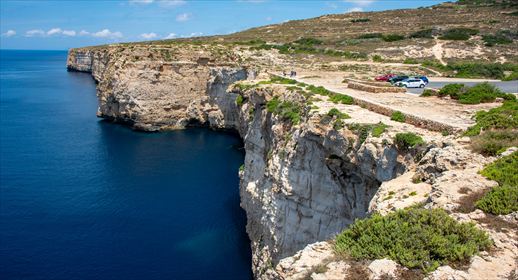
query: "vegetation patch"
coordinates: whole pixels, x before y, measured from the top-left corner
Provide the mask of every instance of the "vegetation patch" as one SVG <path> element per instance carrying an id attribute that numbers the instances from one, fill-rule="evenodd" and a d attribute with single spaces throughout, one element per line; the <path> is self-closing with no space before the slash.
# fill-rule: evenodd
<path id="1" fill-rule="evenodd" d="M 382 40 L 386 42 L 391 42 L 403 40 L 405 39 L 405 36 L 398 34 L 387 34 L 382 36 Z"/>
<path id="2" fill-rule="evenodd" d="M 331 108 L 327 114 L 327 115 L 333 118 L 340 119 L 347 119 L 352 118 L 347 114 L 342 112 L 335 108 Z"/>
<path id="3" fill-rule="evenodd" d="M 467 260 L 473 255 L 482 250 L 488 249 L 492 244 L 487 234 L 481 230 L 477 229 L 473 223 L 460 223 L 453 219 L 443 209 L 424 209 L 416 207 L 412 207 L 391 213 L 385 216 L 376 213 L 367 219 L 357 220 L 347 229 L 337 236 L 335 246 L 336 252 L 340 255 L 357 259 L 376 259 L 389 258 L 409 268 L 419 268 L 427 272 L 432 271 L 441 265 Z"/>
<path id="4" fill-rule="evenodd" d="M 484 168 L 481 172 L 481 174 L 489 179 L 499 182 L 499 186 L 494 188 L 483 197 L 476 202 L 476 207 L 484 211 L 485 212 L 497 215 L 505 215 L 513 212 L 518 211 L 518 173 L 516 172 L 518 169 L 518 152 L 515 152 L 510 155 L 501 158 Z"/>
<path id="5" fill-rule="evenodd" d="M 370 19 L 368 18 L 360 18 L 356 19 L 352 19 L 351 22 L 354 23 L 359 23 L 370 22 Z"/>
<path id="6" fill-rule="evenodd" d="M 437 96 L 438 94 L 438 92 L 433 90 L 427 89 L 425 89 L 421 95 L 420 96 L 420 97 L 424 97 Z"/>
<path id="7" fill-rule="evenodd" d="M 404 123 L 406 121 L 406 117 L 403 113 L 399 111 L 394 111 L 396 112 L 393 112 L 391 116 L 391 120 Z"/>
<path id="8" fill-rule="evenodd" d="M 510 147 L 518 146 L 518 130 L 505 129 L 503 130 L 492 130 L 484 132 L 480 135 L 474 136 L 471 139 L 471 149 L 475 152 L 479 153 L 485 156 L 494 156 L 498 155 L 503 152 Z"/>
<path id="9" fill-rule="evenodd" d="M 487 111 L 480 111 L 476 113 L 475 118 L 476 124 L 468 129 L 464 135 L 472 136 L 479 135 L 483 131 L 502 129 L 518 129 L 518 102 L 515 100 L 510 100 L 504 102 L 501 107 L 494 108 Z"/>
<path id="10" fill-rule="evenodd" d="M 386 130 L 389 126 L 381 122 L 379 122 L 379 123 L 373 126 L 372 129 L 372 136 L 378 138 L 376 137 L 380 137 Z"/>
<path id="11" fill-rule="evenodd" d="M 420 30 L 415 32 L 410 35 L 410 38 L 433 38 L 433 30 L 431 29 L 423 29 L 425 30 Z"/>
<path id="12" fill-rule="evenodd" d="M 494 102 L 498 97 L 510 100 L 517 98 L 511 94 L 507 94 L 503 92 L 494 85 L 487 82 L 483 82 L 472 87 L 467 87 L 463 84 L 449 84 L 443 87 L 439 92 L 439 96 L 449 96 L 453 99 L 457 99 L 459 103 L 466 104 L 478 104 L 483 103 Z"/>
<path id="13" fill-rule="evenodd" d="M 239 95 L 236 96 L 236 105 L 238 106 L 242 106 L 243 102 L 244 102 L 244 98 L 243 96 L 239 94 Z"/>
<path id="14" fill-rule="evenodd" d="M 357 39 L 371 39 L 382 38 L 383 36 L 383 34 L 381 33 L 365 33 L 367 34 L 363 34 L 357 37 Z"/>
<path id="15" fill-rule="evenodd" d="M 439 37 L 439 39 L 444 40 L 466 40 L 470 39 L 470 37 L 478 34 L 479 30 L 467 28 L 454 28 L 447 30 L 443 35 Z"/>
<path id="16" fill-rule="evenodd" d="M 425 144 L 425 142 L 422 138 L 422 137 L 411 132 L 407 132 L 409 133 L 397 133 L 395 138 L 395 142 L 398 148 L 402 150 L 407 150 L 416 146 Z"/>
<path id="17" fill-rule="evenodd" d="M 508 71 L 514 72 L 518 72 L 518 64 L 508 63 L 500 64 L 502 63 L 490 63 L 468 62 L 460 62 L 444 65 L 437 61 L 433 60 L 426 60 L 421 63 L 423 66 L 431 68 L 442 72 L 449 76 L 460 78 L 482 78 L 503 79 L 506 77 L 505 72 Z"/>
<path id="18" fill-rule="evenodd" d="M 300 122 L 302 109 L 299 103 L 288 101 L 280 101 L 278 97 L 276 96 L 266 103 L 268 113 L 269 112 L 278 115 L 283 119 L 291 122 L 291 124 L 296 125 Z"/>

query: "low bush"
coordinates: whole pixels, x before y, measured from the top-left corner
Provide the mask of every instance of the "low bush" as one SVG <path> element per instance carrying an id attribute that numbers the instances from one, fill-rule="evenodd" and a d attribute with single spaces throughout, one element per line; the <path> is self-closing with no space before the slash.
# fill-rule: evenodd
<path id="1" fill-rule="evenodd" d="M 507 81 L 518 80 L 518 71 L 514 71 L 509 75 L 507 76 L 502 79 L 503 81 Z"/>
<path id="2" fill-rule="evenodd" d="M 460 94 L 459 98 L 459 102 L 463 104 L 476 104 L 483 103 L 494 102 L 497 97 L 503 97 L 507 95 L 495 86 L 486 82 L 484 82 L 468 88 L 464 93 Z"/>
<path id="3" fill-rule="evenodd" d="M 398 34 L 387 34 L 382 36 L 382 40 L 386 42 L 391 42 L 403 40 L 405 39 L 405 36 Z"/>
<path id="4" fill-rule="evenodd" d="M 275 114 L 280 115 L 283 120 L 288 120 L 294 125 L 298 124 L 301 119 L 301 115 L 302 108 L 298 103 L 290 101 L 280 101 L 278 97 L 274 97 L 269 101 L 267 103 L 267 111 Z"/>
<path id="5" fill-rule="evenodd" d="M 370 22 L 370 19 L 366 18 L 360 18 L 356 19 L 352 19 L 351 22 L 353 23 L 357 23 Z"/>
<path id="6" fill-rule="evenodd" d="M 518 146 L 518 130 L 505 129 L 501 130 L 490 130 L 482 133 L 481 135 L 473 136 L 470 144 L 473 151 L 481 154 L 487 156 L 495 156 L 505 151 L 508 147 Z"/>
<path id="7" fill-rule="evenodd" d="M 373 126 L 372 129 L 372 136 L 375 137 L 380 137 L 385 131 L 387 127 L 389 126 L 381 122 L 379 122 L 379 123 Z"/>
<path id="8" fill-rule="evenodd" d="M 509 44 L 513 42 L 513 40 L 506 37 L 501 34 L 498 34 L 494 35 L 484 35 L 483 34 L 482 39 L 485 43 L 485 46 L 491 47 L 496 45 L 499 44 Z"/>
<path id="9" fill-rule="evenodd" d="M 333 125 L 333 129 L 335 130 L 338 130 L 342 129 L 345 125 L 343 121 L 341 120 L 343 119 L 339 119 L 335 120 L 335 121 Z"/>
<path id="10" fill-rule="evenodd" d="M 374 55 L 372 58 L 373 61 L 376 62 L 383 62 L 383 58 L 379 55 Z"/>
<path id="11" fill-rule="evenodd" d="M 320 45 L 324 42 L 323 41 L 315 38 L 302 38 L 293 42 L 293 43 L 301 45 L 311 46 L 316 45 Z"/>
<path id="12" fill-rule="evenodd" d="M 433 90 L 427 89 L 426 88 L 420 96 L 423 97 L 437 96 L 438 94 L 438 92 Z"/>
<path id="13" fill-rule="evenodd" d="M 439 39 L 446 40 L 468 40 L 471 36 L 476 35 L 480 32 L 479 31 L 475 29 L 465 28 L 453 28 L 448 30 L 443 34 L 443 35 L 439 37 Z"/>
<path id="14" fill-rule="evenodd" d="M 393 112 L 391 116 L 391 120 L 399 122 L 404 122 L 406 121 L 406 117 L 403 113 L 399 111 L 394 111 L 396 112 Z"/>
<path id="15" fill-rule="evenodd" d="M 518 152 L 515 152 L 510 155 L 501 158 L 484 168 L 480 173 L 487 178 L 498 182 L 499 186 L 494 188 L 483 197 L 476 202 L 476 207 L 484 211 L 485 212 L 497 215 L 505 215 L 513 212 L 518 211 L 518 171 Z"/>
<path id="16" fill-rule="evenodd" d="M 297 81 L 292 79 L 286 78 L 275 76 L 274 76 L 270 79 L 271 83 L 280 84 L 297 84 Z"/>
<path id="17" fill-rule="evenodd" d="M 244 102 L 244 98 L 243 96 L 239 94 L 239 95 L 236 96 L 236 105 L 238 106 L 242 106 L 243 102 Z"/>
<path id="18" fill-rule="evenodd" d="M 402 62 L 405 64 L 417 64 L 419 63 L 416 59 L 412 58 L 407 58 Z"/>
<path id="19" fill-rule="evenodd" d="M 515 100 L 510 100 L 504 102 L 501 107 L 494 108 L 487 111 L 480 111 L 475 114 L 475 118 L 476 124 L 468 129 L 465 134 L 467 136 L 474 136 L 479 134 L 483 130 L 508 129 L 518 129 L 518 102 Z"/>
<path id="20" fill-rule="evenodd" d="M 365 33 L 367 34 L 363 34 L 357 37 L 357 39 L 369 39 L 382 38 L 383 36 L 383 34 L 381 33 Z"/>
<path id="21" fill-rule="evenodd" d="M 487 234 L 472 223 L 461 223 L 452 218 L 443 209 L 425 209 L 413 207 L 387 214 L 383 216 L 377 213 L 366 219 L 358 220 L 337 236 L 334 250 L 340 255 L 357 259 L 376 259 L 389 258 L 409 268 L 419 268 L 427 272 L 432 271 L 441 265 L 467 260 L 473 255 L 482 250 L 488 249 L 492 244 Z"/>
<path id="22" fill-rule="evenodd" d="M 342 104 L 351 105 L 354 103 L 354 99 L 351 97 L 347 95 L 335 93 L 333 93 L 329 100 L 334 103 L 337 104 Z"/>
<path id="23" fill-rule="evenodd" d="M 410 38 L 433 38 L 433 30 L 431 29 L 426 29 L 422 30 L 415 32 L 410 35 Z"/>
<path id="24" fill-rule="evenodd" d="M 425 144 L 425 142 L 422 138 L 421 136 L 417 135 L 414 133 L 409 132 L 407 133 L 397 133 L 395 138 L 395 142 L 398 148 L 402 150 L 407 150 L 411 148 L 414 148 L 415 146 Z"/>
<path id="25" fill-rule="evenodd" d="M 459 95 L 463 93 L 465 89 L 465 85 L 463 84 L 448 84 L 441 88 L 438 93 L 439 96 L 449 96 L 453 98 L 454 99 L 458 99 Z"/>
<path id="26" fill-rule="evenodd" d="M 347 114 L 342 112 L 335 108 L 331 108 L 327 114 L 327 115 L 334 118 L 335 116 L 338 119 L 347 119 L 352 118 Z"/>

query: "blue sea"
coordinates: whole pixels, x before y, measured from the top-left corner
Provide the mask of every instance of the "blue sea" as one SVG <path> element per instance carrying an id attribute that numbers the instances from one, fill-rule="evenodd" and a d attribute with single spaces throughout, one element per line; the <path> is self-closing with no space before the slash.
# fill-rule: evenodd
<path id="1" fill-rule="evenodd" d="M 246 216 L 239 206 L 238 170 L 244 159 L 241 140 L 233 134 L 202 129 L 192 129 L 163 133 L 143 133 L 96 118 L 97 101 L 94 82 L 88 73 L 66 72 L 66 51 L 15 51 L 1 50 L 0 56 L 0 274 L 2 279 L 251 279 L 250 243 L 245 231 Z"/>

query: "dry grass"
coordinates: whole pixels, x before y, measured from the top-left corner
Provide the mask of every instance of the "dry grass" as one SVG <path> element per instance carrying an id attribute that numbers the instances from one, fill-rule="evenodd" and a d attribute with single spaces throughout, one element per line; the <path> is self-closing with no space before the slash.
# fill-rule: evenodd
<path id="1" fill-rule="evenodd" d="M 476 209 L 475 204 L 477 201 L 481 199 L 484 195 L 490 191 L 490 189 L 472 192 L 471 191 L 470 189 L 466 188 L 461 188 L 458 193 L 467 193 L 467 195 L 465 195 L 460 199 L 458 203 L 460 205 L 455 210 L 461 213 L 470 213 L 474 211 Z"/>

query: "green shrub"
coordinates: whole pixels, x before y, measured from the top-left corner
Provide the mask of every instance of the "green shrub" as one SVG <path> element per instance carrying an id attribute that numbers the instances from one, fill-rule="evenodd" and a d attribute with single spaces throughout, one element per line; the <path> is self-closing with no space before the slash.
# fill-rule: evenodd
<path id="1" fill-rule="evenodd" d="M 431 29 L 424 29 L 426 30 L 422 30 L 412 33 L 410 36 L 410 38 L 433 38 L 433 30 Z"/>
<path id="2" fill-rule="evenodd" d="M 335 108 L 331 108 L 327 114 L 327 115 L 331 117 L 336 117 L 338 119 L 347 119 L 351 118 L 348 114 L 341 112 L 337 109 Z"/>
<path id="3" fill-rule="evenodd" d="M 407 150 L 414 147 L 418 145 L 421 145 L 425 143 L 421 136 L 417 135 L 414 133 L 409 132 L 407 133 L 397 133 L 395 138 L 395 142 L 398 148 L 402 150 Z"/>
<path id="4" fill-rule="evenodd" d="M 438 39 L 447 40 L 468 40 L 471 36 L 476 35 L 480 32 L 479 31 L 475 29 L 465 28 L 453 28 L 448 30 Z"/>
<path id="5" fill-rule="evenodd" d="M 297 81 L 292 79 L 280 77 L 278 76 L 274 76 L 270 79 L 271 83 L 280 84 L 297 84 Z"/>
<path id="6" fill-rule="evenodd" d="M 406 121 L 406 117 L 403 113 L 399 111 L 394 111 L 396 112 L 393 112 L 391 116 L 391 120 L 399 122 L 404 122 Z"/>
<path id="7" fill-rule="evenodd" d="M 453 219 L 443 209 L 425 209 L 414 207 L 393 212 L 385 216 L 376 213 L 366 219 L 358 220 L 337 236 L 334 250 L 340 255 L 344 255 L 357 259 L 376 259 L 389 258 L 409 268 L 419 268 L 429 272 L 434 270 L 441 265 L 466 260 L 478 252 L 489 248 L 492 244 L 487 234 L 478 228 L 472 223 L 460 223 Z"/>
<path id="8" fill-rule="evenodd" d="M 518 130 L 490 130 L 482 133 L 481 135 L 473 136 L 470 144 L 473 151 L 481 154 L 487 156 L 495 156 L 501 153 L 510 147 L 514 146 L 518 146 Z"/>
<path id="9" fill-rule="evenodd" d="M 495 35 L 483 35 L 482 38 L 485 43 L 485 46 L 491 47 L 496 45 L 499 44 L 509 44 L 513 42 L 513 40 L 506 37 L 501 34 L 497 34 Z"/>
<path id="10" fill-rule="evenodd" d="M 385 131 L 387 127 L 389 126 L 381 122 L 379 122 L 379 123 L 373 126 L 372 129 L 372 136 L 378 138 L 376 137 L 380 137 Z"/>
<path id="11" fill-rule="evenodd" d="M 453 98 L 454 99 L 458 99 L 460 95 L 464 92 L 465 88 L 465 85 L 463 84 L 448 84 L 441 88 L 438 93 L 439 96 L 449 96 Z"/>
<path id="12" fill-rule="evenodd" d="M 236 105 L 238 106 L 242 106 L 242 105 L 244 101 L 244 97 L 241 95 L 237 95 L 236 99 L 235 102 L 236 100 Z"/>
<path id="13" fill-rule="evenodd" d="M 352 19 L 351 22 L 353 23 L 357 23 L 370 22 L 370 19 L 366 18 L 360 18 L 356 19 Z"/>
<path id="14" fill-rule="evenodd" d="M 424 97 L 437 96 L 438 94 L 438 92 L 434 91 L 435 90 L 425 89 L 421 95 L 420 96 L 420 97 Z"/>
<path id="15" fill-rule="evenodd" d="M 481 103 L 494 102 L 497 97 L 503 97 L 507 95 L 495 86 L 486 82 L 484 82 L 468 88 L 465 92 L 459 96 L 459 102 L 463 104 L 477 104 Z"/>
<path id="16" fill-rule="evenodd" d="M 324 42 L 318 39 L 312 38 L 302 38 L 292 42 L 301 45 L 311 46 L 316 45 L 320 45 Z"/>
<path id="17" fill-rule="evenodd" d="M 402 62 L 405 64 L 417 64 L 419 63 L 416 59 L 412 58 L 407 58 Z"/>
<path id="18" fill-rule="evenodd" d="M 518 71 L 514 71 L 509 75 L 507 76 L 502 79 L 503 81 L 507 81 L 518 80 Z"/>
<path id="19" fill-rule="evenodd" d="M 398 34 L 387 34 L 382 36 L 383 41 L 387 42 L 391 42 L 403 40 L 405 39 L 405 36 Z"/>
<path id="20" fill-rule="evenodd" d="M 239 168 L 240 173 L 241 172 L 244 171 L 245 167 L 245 166 L 243 163 Z"/>
<path id="21" fill-rule="evenodd" d="M 291 122 L 291 124 L 295 125 L 299 123 L 301 119 L 301 114 L 302 108 L 298 103 L 290 101 L 281 101 L 277 98 L 279 97 L 275 97 L 268 101 L 266 105 L 267 107 L 267 111 L 275 114 L 280 115 L 283 120 L 287 120 Z"/>
<path id="22" fill-rule="evenodd" d="M 383 34 L 381 33 L 366 33 L 368 34 L 363 34 L 357 37 L 357 39 L 369 39 L 382 38 L 383 36 Z"/>
<path id="23" fill-rule="evenodd" d="M 345 125 L 343 121 L 341 120 L 343 119 L 339 119 L 335 120 L 335 121 L 333 125 L 333 129 L 335 130 L 338 130 L 342 129 Z"/>
<path id="24" fill-rule="evenodd" d="M 376 62 L 383 62 L 383 58 L 379 55 L 374 55 L 372 58 L 373 61 Z"/>
<path id="25" fill-rule="evenodd" d="M 464 135 L 471 136 L 478 135 L 482 130 L 503 129 L 518 129 L 518 102 L 515 100 L 510 100 L 504 102 L 501 107 L 494 108 L 487 111 L 480 111 L 475 114 L 475 118 L 476 124 L 468 129 Z"/>
<path id="26" fill-rule="evenodd" d="M 505 215 L 513 212 L 518 211 L 518 171 L 518 152 L 515 152 L 510 155 L 501 158 L 484 168 L 480 173 L 487 178 L 498 182 L 499 186 L 494 188 L 482 198 L 476 202 L 476 207 L 488 213 L 491 213 L 497 215 Z"/>
<path id="27" fill-rule="evenodd" d="M 342 104 L 351 105 L 354 103 L 354 99 L 351 97 L 347 95 L 342 94 L 334 93 L 330 98 L 329 100 L 334 103 L 337 104 Z"/>

